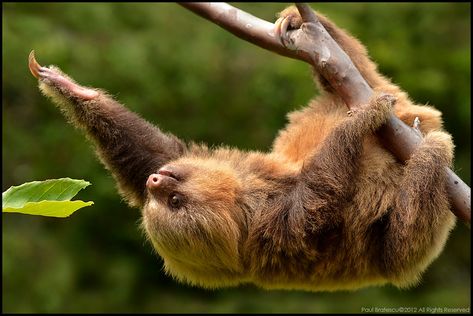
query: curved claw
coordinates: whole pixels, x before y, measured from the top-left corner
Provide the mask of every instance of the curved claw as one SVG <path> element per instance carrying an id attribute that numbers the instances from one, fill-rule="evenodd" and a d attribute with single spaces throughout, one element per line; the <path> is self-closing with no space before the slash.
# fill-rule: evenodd
<path id="1" fill-rule="evenodd" d="M 421 133 L 420 126 L 421 122 L 419 118 L 420 117 L 415 117 L 412 127 L 416 133 L 420 136 L 422 136 L 422 131 Z"/>
<path id="2" fill-rule="evenodd" d="M 29 55 L 28 61 L 29 61 L 28 65 L 30 71 L 35 78 L 39 79 L 40 75 L 39 76 L 39 72 L 43 67 L 36 61 L 34 53 L 34 50 L 32 50 Z"/>
<path id="3" fill-rule="evenodd" d="M 34 77 L 49 86 L 51 86 L 62 91 L 63 93 L 85 100 L 91 100 L 95 98 L 100 94 L 96 91 L 94 89 L 83 87 L 75 83 L 73 80 L 62 73 L 57 69 L 50 68 L 41 66 L 36 60 L 34 55 L 34 51 L 31 51 L 29 55 L 29 68 Z"/>
<path id="4" fill-rule="evenodd" d="M 277 38 L 281 40 L 281 26 L 282 22 L 284 19 L 284 17 L 281 17 L 277 19 L 274 24 L 275 34 L 277 37 Z"/>
<path id="5" fill-rule="evenodd" d="M 288 16 L 284 17 L 279 17 L 275 23 L 275 32 L 276 36 L 280 39 L 281 42 L 284 47 L 288 47 L 288 46 L 290 42 L 289 38 L 287 34 L 288 28 L 291 22 L 291 18 Z"/>

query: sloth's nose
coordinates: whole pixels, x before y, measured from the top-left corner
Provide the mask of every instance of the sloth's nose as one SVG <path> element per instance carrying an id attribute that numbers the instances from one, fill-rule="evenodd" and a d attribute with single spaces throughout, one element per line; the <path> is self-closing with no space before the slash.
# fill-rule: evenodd
<path id="1" fill-rule="evenodd" d="M 167 166 L 162 168 L 156 173 L 151 174 L 148 178 L 146 182 L 146 187 L 151 190 L 159 188 L 164 189 L 173 186 L 179 181 L 176 175 L 176 174 L 172 168 Z"/>
<path id="2" fill-rule="evenodd" d="M 150 189 L 154 189 L 159 187 L 161 185 L 162 181 L 162 176 L 161 176 L 158 174 L 151 174 L 148 178 L 146 183 L 146 187 Z"/>

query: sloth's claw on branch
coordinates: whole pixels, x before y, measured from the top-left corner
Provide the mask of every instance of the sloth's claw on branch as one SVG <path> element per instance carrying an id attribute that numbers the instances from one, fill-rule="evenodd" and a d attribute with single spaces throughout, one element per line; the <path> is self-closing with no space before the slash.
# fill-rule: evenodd
<path id="1" fill-rule="evenodd" d="M 421 121 L 420 121 L 419 117 L 415 117 L 412 127 L 417 134 L 422 137 L 422 134 L 420 128 Z"/>
<path id="2" fill-rule="evenodd" d="M 287 33 L 291 21 L 290 17 L 279 17 L 275 23 L 275 35 L 279 38 L 282 45 L 287 48 L 292 49 L 293 49 L 293 45 Z"/>

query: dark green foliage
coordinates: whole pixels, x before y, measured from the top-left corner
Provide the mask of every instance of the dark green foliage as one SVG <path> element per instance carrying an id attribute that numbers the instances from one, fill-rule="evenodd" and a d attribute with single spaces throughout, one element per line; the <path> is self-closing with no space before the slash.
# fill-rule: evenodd
<path id="1" fill-rule="evenodd" d="M 278 130 L 285 125 L 285 113 L 306 104 L 315 92 L 308 65 L 276 55 L 243 41 L 175 4 L 141 3 L 62 3 L 32 4 L 8 3 L 3 5 L 3 189 L 29 181 L 63 177 L 86 178 L 94 183 L 93 189 L 79 193 L 78 199 L 95 201 L 93 211 L 78 213 L 67 221 L 14 214 L 3 215 L 3 312 L 355 312 L 362 312 L 361 307 L 467 307 L 470 303 L 470 231 L 459 223 L 448 242 L 445 250 L 425 274 L 420 285 L 410 290 L 400 291 L 392 287 L 372 288 L 354 292 L 318 293 L 280 291 L 268 292 L 248 286 L 235 289 L 208 291 L 180 285 L 163 275 L 162 264 L 138 228 L 140 213 L 121 202 L 112 179 L 96 159 L 91 146 L 80 132 L 72 128 L 53 105 L 41 95 L 27 67 L 27 56 L 33 48 L 41 65 L 55 64 L 82 84 L 106 89 L 120 101 L 150 121 L 186 140 L 203 141 L 216 146 L 223 143 L 245 149 L 268 150 Z M 455 172 L 470 185 L 470 101 L 470 3 L 311 4 L 359 38 L 368 48 L 381 71 L 408 92 L 413 100 L 434 105 L 443 112 L 447 130 L 453 134 L 456 147 Z M 235 4 L 240 8 L 269 21 L 288 4 Z"/>

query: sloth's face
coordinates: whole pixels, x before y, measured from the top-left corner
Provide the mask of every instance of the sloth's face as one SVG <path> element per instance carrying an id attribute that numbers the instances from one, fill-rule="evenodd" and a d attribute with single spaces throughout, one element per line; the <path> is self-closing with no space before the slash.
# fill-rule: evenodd
<path id="1" fill-rule="evenodd" d="M 155 249 L 164 260 L 166 271 L 178 279 L 191 283 L 212 287 L 222 285 L 230 285 L 233 279 L 241 278 L 242 268 L 239 250 L 241 242 L 241 232 L 245 224 L 244 212 L 238 207 L 237 199 L 241 191 L 241 184 L 236 172 L 230 167 L 216 160 L 184 158 L 170 163 L 162 168 L 156 173 L 149 176 L 146 185 L 148 193 L 147 201 L 143 210 L 143 226 Z"/>

